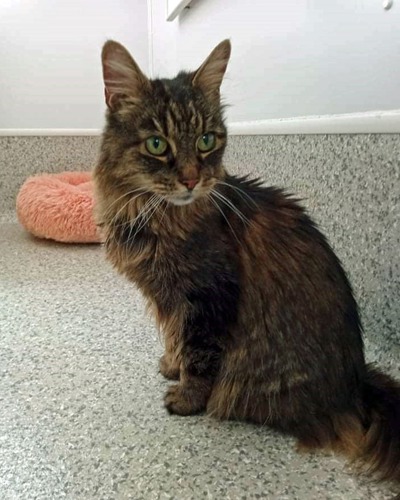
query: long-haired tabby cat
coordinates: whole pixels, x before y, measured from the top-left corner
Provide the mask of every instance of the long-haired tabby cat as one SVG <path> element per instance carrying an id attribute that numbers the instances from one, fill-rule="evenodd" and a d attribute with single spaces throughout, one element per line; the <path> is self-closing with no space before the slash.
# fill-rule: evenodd
<path id="1" fill-rule="evenodd" d="M 225 40 L 215 48 L 196 72 L 180 72 L 175 79 L 148 79 L 122 45 L 109 40 L 103 48 L 102 57 L 106 101 L 108 110 L 99 163 L 95 171 L 98 222 L 105 232 L 107 254 L 114 266 L 140 288 L 154 313 L 165 338 L 165 352 L 160 361 L 160 371 L 165 377 L 177 380 L 165 394 L 165 406 L 170 413 L 189 415 L 204 411 L 220 419 L 241 419 L 269 425 L 295 436 L 303 447 L 328 447 L 342 451 L 365 464 L 382 478 L 400 480 L 400 384 L 364 362 L 361 326 L 357 306 L 345 273 L 325 238 L 297 201 L 276 188 L 262 186 L 260 181 L 229 175 L 222 163 L 227 137 L 220 100 L 220 87 L 230 56 L 230 42 Z"/>

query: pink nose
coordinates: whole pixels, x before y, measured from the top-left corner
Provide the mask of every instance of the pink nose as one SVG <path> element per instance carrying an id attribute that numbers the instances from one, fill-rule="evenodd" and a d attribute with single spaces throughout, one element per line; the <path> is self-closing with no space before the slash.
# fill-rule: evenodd
<path id="1" fill-rule="evenodd" d="M 199 180 L 200 179 L 182 179 L 181 182 L 183 184 L 190 190 L 193 190 L 196 185 L 198 184 Z"/>

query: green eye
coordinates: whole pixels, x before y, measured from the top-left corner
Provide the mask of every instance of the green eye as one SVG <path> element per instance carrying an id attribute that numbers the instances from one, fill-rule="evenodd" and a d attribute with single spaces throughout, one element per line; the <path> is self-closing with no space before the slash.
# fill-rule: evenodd
<path id="1" fill-rule="evenodd" d="M 216 138 L 214 133 L 210 132 L 205 134 L 204 134 L 198 138 L 197 142 L 197 146 L 198 150 L 202 152 L 206 152 L 210 151 L 215 147 L 216 143 Z"/>
<path id="2" fill-rule="evenodd" d="M 159 136 L 152 136 L 146 140 L 145 143 L 146 148 L 149 153 L 156 156 L 160 156 L 164 154 L 166 151 L 168 147 L 168 145 L 167 141 L 163 138 Z"/>

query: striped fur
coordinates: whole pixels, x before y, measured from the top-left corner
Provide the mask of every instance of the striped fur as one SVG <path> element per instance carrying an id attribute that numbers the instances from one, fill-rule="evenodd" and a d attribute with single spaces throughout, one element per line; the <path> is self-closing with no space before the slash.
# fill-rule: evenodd
<path id="1" fill-rule="evenodd" d="M 263 187 L 259 181 L 230 176 L 221 163 L 227 139 L 218 90 L 230 55 L 230 43 L 226 41 L 216 48 L 197 72 L 181 73 L 173 80 L 147 80 L 124 48 L 115 42 L 108 42 L 102 51 L 108 111 L 100 158 L 95 174 L 98 222 L 105 232 L 107 256 L 115 267 L 142 290 L 165 338 L 166 351 L 160 362 L 160 370 L 167 378 L 180 380 L 169 388 L 165 397 L 165 407 L 172 413 L 187 415 L 204 411 L 220 419 L 241 419 L 269 425 L 297 437 L 301 448 L 328 447 L 344 453 L 368 467 L 381 478 L 400 481 L 400 387 L 398 383 L 365 363 L 360 318 L 347 276 L 327 241 L 299 203 L 280 189 Z M 145 140 L 156 134 L 168 141 L 168 151 L 162 156 L 151 155 L 146 149 Z M 208 132 L 215 133 L 215 147 L 205 154 L 196 149 L 196 140 Z M 191 193 L 181 180 L 189 176 L 198 182 Z M 177 202 L 191 197 L 189 203 L 177 207 Z"/>

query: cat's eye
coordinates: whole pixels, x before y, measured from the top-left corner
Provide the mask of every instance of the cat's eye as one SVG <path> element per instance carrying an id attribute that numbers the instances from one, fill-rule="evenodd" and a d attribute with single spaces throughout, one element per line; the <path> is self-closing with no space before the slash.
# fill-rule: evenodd
<path id="1" fill-rule="evenodd" d="M 151 136 L 145 141 L 145 145 L 148 152 L 153 155 L 156 156 L 160 156 L 164 154 L 167 150 L 168 146 L 168 143 L 163 137 L 159 136 Z"/>
<path id="2" fill-rule="evenodd" d="M 210 151 L 215 147 L 216 143 L 216 137 L 214 133 L 210 132 L 205 134 L 204 134 L 198 138 L 197 142 L 197 146 L 198 150 L 202 152 L 206 152 Z"/>

